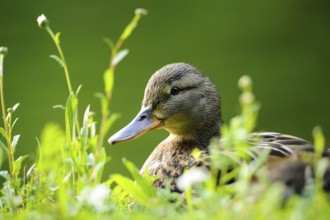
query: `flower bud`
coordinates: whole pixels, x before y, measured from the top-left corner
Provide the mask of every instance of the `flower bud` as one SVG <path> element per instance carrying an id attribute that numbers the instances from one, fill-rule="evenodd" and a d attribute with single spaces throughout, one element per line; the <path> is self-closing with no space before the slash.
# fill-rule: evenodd
<path id="1" fill-rule="evenodd" d="M 44 14 L 40 15 L 37 19 L 37 22 L 39 26 L 39 27 L 44 28 L 45 28 L 49 25 L 49 21 L 45 15 Z"/>
<path id="2" fill-rule="evenodd" d="M 138 8 L 135 10 L 135 14 L 147 15 L 148 13 L 149 12 L 145 9 L 141 8 Z"/>
<path id="3" fill-rule="evenodd" d="M 252 86 L 252 81 L 250 77 L 246 75 L 243 76 L 239 79 L 238 84 L 239 88 L 246 91 L 246 90 L 250 90 Z"/>
<path id="4" fill-rule="evenodd" d="M 253 93 L 251 92 L 243 92 L 245 93 L 241 94 L 240 99 L 240 103 L 243 105 L 247 104 L 251 104 L 255 101 L 255 97 Z"/>
<path id="5" fill-rule="evenodd" d="M 6 47 L 0 47 L 0 55 L 6 56 L 8 52 L 8 48 Z"/>

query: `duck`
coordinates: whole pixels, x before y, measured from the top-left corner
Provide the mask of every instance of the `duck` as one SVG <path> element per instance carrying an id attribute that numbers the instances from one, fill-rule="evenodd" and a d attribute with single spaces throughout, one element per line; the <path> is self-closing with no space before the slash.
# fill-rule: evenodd
<path id="1" fill-rule="evenodd" d="M 156 146 L 143 165 L 140 171 L 141 175 L 146 172 L 150 175 L 156 175 L 157 179 L 153 182 L 153 186 L 164 188 L 169 185 L 172 192 L 183 192 L 182 188 L 178 187 L 177 180 L 183 175 L 186 170 L 191 170 L 195 168 L 206 170 L 210 169 L 209 165 L 202 160 L 198 160 L 192 154 L 196 148 L 202 155 L 210 155 L 209 145 L 214 138 L 221 138 L 221 128 L 223 124 L 221 112 L 221 99 L 216 87 L 209 77 L 190 64 L 181 62 L 166 65 L 155 72 L 150 78 L 146 86 L 140 111 L 130 123 L 109 138 L 108 143 L 114 144 L 135 139 L 146 133 L 156 129 L 165 129 L 170 135 Z M 258 137 L 258 143 L 251 147 L 255 149 L 266 148 L 271 149 L 267 165 L 270 171 L 269 177 L 270 181 L 281 181 L 297 193 L 302 193 L 306 180 L 306 170 L 309 165 L 299 160 L 299 152 L 314 152 L 314 145 L 310 142 L 294 136 L 273 132 L 259 132 L 251 134 L 252 137 Z M 330 191 L 330 169 L 328 169 L 324 178 L 323 189 Z M 321 156 L 329 158 L 330 154 L 329 148 L 325 148 Z"/>

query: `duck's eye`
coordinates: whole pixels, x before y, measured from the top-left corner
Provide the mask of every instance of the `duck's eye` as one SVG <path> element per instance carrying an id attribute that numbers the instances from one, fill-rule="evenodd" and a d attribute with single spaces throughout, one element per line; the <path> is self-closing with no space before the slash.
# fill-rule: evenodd
<path id="1" fill-rule="evenodd" d="M 176 95 L 180 92 L 180 88 L 178 87 L 173 87 L 170 92 L 171 95 Z"/>

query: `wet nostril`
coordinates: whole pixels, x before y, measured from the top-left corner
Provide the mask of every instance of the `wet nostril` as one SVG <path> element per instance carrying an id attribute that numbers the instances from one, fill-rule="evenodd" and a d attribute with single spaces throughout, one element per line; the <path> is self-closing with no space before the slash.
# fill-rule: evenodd
<path id="1" fill-rule="evenodd" d="M 146 118 L 148 117 L 145 115 L 141 115 L 138 120 L 139 121 L 141 121 L 145 119 Z"/>

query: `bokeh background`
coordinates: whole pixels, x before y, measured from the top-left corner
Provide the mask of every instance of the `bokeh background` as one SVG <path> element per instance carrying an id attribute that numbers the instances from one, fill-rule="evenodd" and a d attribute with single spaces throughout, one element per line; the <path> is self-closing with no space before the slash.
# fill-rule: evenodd
<path id="1" fill-rule="evenodd" d="M 54 105 L 65 103 L 68 93 L 63 70 L 48 56 L 56 52 L 54 45 L 46 32 L 37 27 L 36 19 L 43 12 L 50 19 L 52 30 L 62 32 L 61 38 L 74 86 L 83 85 L 79 98 L 81 114 L 89 103 L 98 121 L 100 114 L 99 101 L 95 98 L 94 94 L 103 90 L 102 75 L 108 64 L 110 50 L 103 41 L 104 36 L 116 40 L 133 15 L 134 10 L 139 7 L 147 9 L 150 13 L 142 19 L 138 27 L 123 47 L 130 50 L 128 57 L 118 65 L 111 111 L 122 113 L 122 117 L 109 132 L 113 133 L 129 122 L 139 110 L 145 86 L 150 75 L 165 64 L 181 61 L 187 62 L 197 67 L 213 79 L 221 94 L 222 98 L 224 122 L 228 122 L 238 111 L 238 96 L 237 81 L 241 75 L 248 74 L 253 78 L 256 96 L 262 104 L 257 130 L 264 131 L 279 131 L 312 140 L 311 132 L 314 126 L 321 125 L 330 146 L 330 0 L 281 0 L 247 1 L 243 0 L 221 1 L 174 0 L 162 1 L 143 0 L 93 1 L 40 1 L 0 0 L 0 46 L 6 46 L 10 49 L 5 61 L 5 91 L 7 106 L 11 106 L 18 102 L 22 104 L 16 114 L 20 118 L 14 132 L 22 135 L 15 155 L 29 154 L 29 163 L 33 162 L 37 153 L 37 139 L 46 123 L 55 122 L 64 125 L 64 112 L 58 109 L 52 109 Z M 132 160 L 137 166 L 141 166 L 155 146 L 167 135 L 165 131 L 154 131 L 131 142 L 119 144 L 115 146 L 106 145 L 107 153 L 113 158 L 106 168 L 106 175 L 116 172 L 126 173 L 121 161 L 122 156 Z"/>

